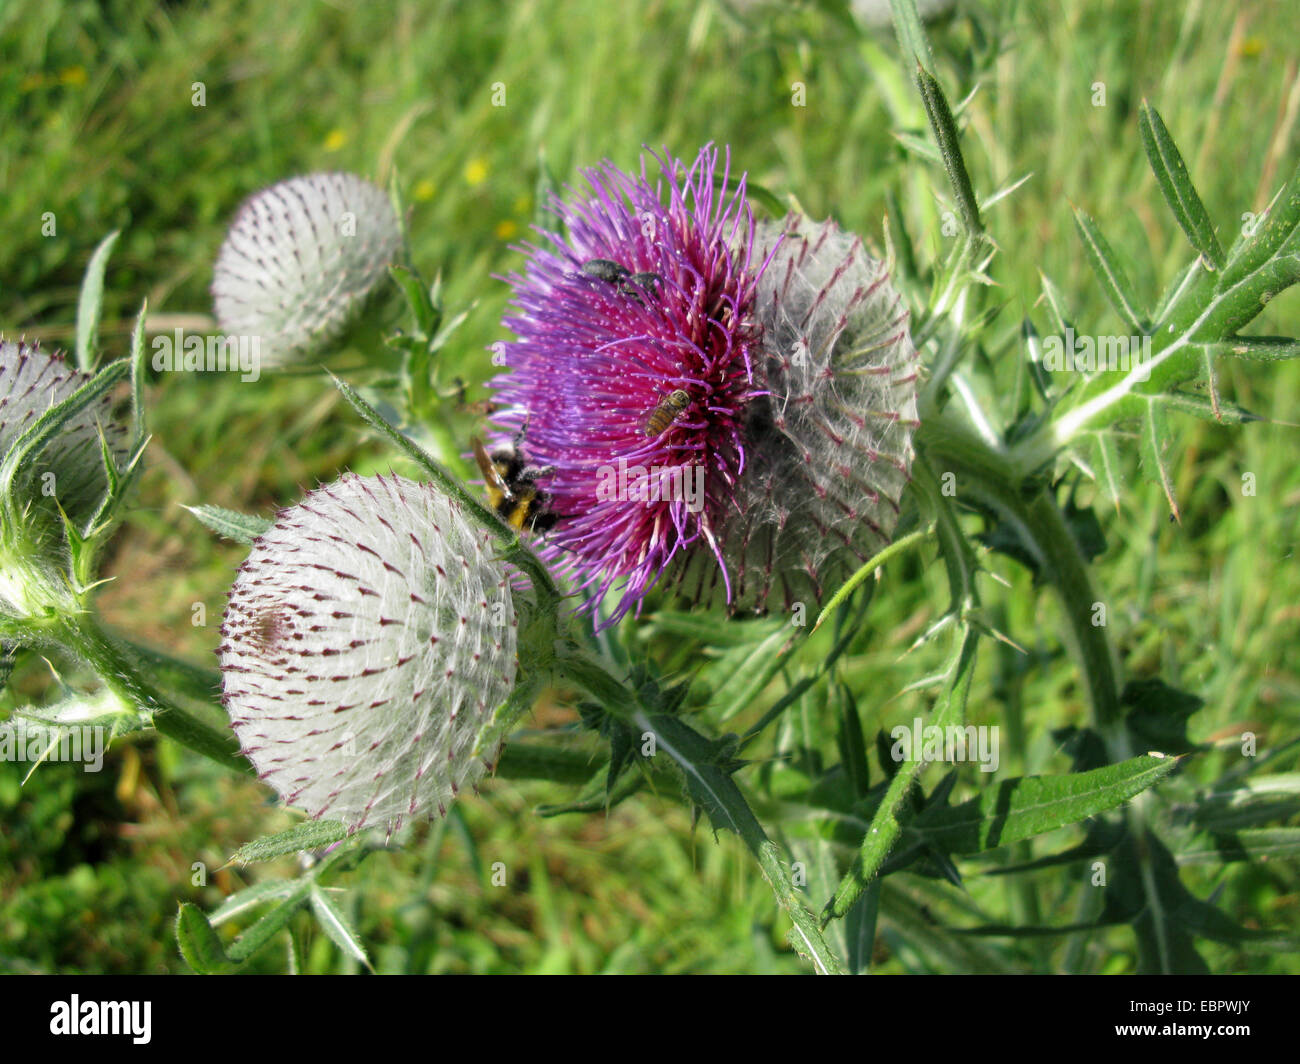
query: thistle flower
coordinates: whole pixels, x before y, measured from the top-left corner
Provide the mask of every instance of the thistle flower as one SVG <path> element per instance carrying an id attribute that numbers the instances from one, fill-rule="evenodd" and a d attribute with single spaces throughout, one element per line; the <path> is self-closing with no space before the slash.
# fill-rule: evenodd
<path id="1" fill-rule="evenodd" d="M 106 394 L 75 416 L 20 473 L 15 488 L 34 501 L 52 498 L 77 525 L 92 516 L 108 487 L 101 443 L 101 433 L 114 463 L 120 465 L 128 450 L 128 429 L 112 416 L 113 397 Z M 37 344 L 0 341 L 0 458 L 51 407 L 65 400 L 92 378 L 67 364 L 60 354 L 43 352 Z"/>
<path id="2" fill-rule="evenodd" d="M 751 364 L 758 337 L 751 327 L 757 271 L 751 267 L 752 214 L 745 198 L 743 177 L 729 200 L 716 191 L 718 151 L 706 146 L 690 169 L 671 157 L 656 158 L 661 173 L 652 185 L 643 160 L 639 178 L 606 164 L 585 172 L 589 193 L 550 204 L 567 234 L 544 232 L 545 244 L 521 248 L 529 256 L 525 274 L 508 276 L 517 313 L 503 319 L 518 339 L 497 345 L 498 361 L 510 370 L 496 379 L 500 447 L 518 439 L 521 462 L 560 519 L 541 546 L 542 553 L 587 592 L 590 609 L 618 584 L 623 592 L 613 621 L 635 605 L 675 558 L 698 546 L 720 557 L 715 530 L 733 504 L 733 491 L 746 466 L 745 411 L 756 393 Z M 725 186 L 729 159 L 720 175 Z"/>
<path id="3" fill-rule="evenodd" d="M 683 566 L 684 587 L 699 600 L 716 600 L 725 588 L 732 611 L 823 600 L 849 574 L 890 541 L 912 461 L 911 437 L 917 423 L 916 390 L 918 357 L 908 332 L 909 312 L 890 281 L 887 265 L 868 256 L 859 237 L 843 232 L 831 221 L 816 223 L 799 215 L 780 221 L 758 225 L 752 255 L 770 259 L 760 279 L 754 311 L 763 339 L 756 370 L 759 395 L 749 406 L 744 427 L 748 465 L 735 491 L 735 504 L 719 532 L 730 585 L 720 581 L 716 568 L 697 558 Z"/>
<path id="4" fill-rule="evenodd" d="M 382 822 L 395 831 L 405 817 L 441 815 L 460 789 L 480 777 L 499 752 L 499 740 L 478 751 L 484 730 L 516 681 L 516 623 L 509 585 L 484 532 L 469 523 L 456 504 L 430 486 L 399 478 L 346 476 L 281 513 L 272 529 L 259 537 L 232 587 L 219 647 L 225 704 L 244 753 L 287 803 L 347 824 L 350 831 Z"/>
<path id="5" fill-rule="evenodd" d="M 402 238 L 398 220 L 388 198 L 379 188 L 347 172 L 333 172 L 294 177 L 259 191 L 242 205 L 219 252 L 211 291 L 220 330 L 227 335 L 259 337 L 263 364 L 282 367 L 336 337 L 376 286 L 400 250 Z"/>

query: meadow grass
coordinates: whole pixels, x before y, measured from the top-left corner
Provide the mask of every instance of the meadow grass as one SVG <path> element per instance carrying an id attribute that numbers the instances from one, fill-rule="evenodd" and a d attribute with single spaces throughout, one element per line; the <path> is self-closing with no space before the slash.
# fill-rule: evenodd
<path id="1" fill-rule="evenodd" d="M 539 151 L 563 183 L 605 157 L 629 169 L 646 146 L 689 158 L 707 140 L 730 145 L 734 167 L 882 245 L 886 193 L 896 193 L 922 256 L 940 255 L 947 190 L 940 171 L 893 135 L 898 128 L 929 136 L 891 32 L 857 38 L 829 3 L 767 13 L 713 2 L 396 4 L 13 2 L 0 8 L 0 330 L 69 345 L 81 271 L 107 231 L 124 230 L 109 271 L 104 318 L 110 354 L 119 355 L 142 297 L 156 316 L 210 314 L 211 265 L 228 221 L 245 195 L 293 173 L 340 168 L 400 183 L 409 206 L 412 260 L 443 275 L 448 309 L 475 308 L 445 354 L 444 380 L 484 381 L 508 290 L 495 276 L 517 267 L 534 213 Z M 1074 319 L 1099 332 L 1120 328 L 1079 251 L 1070 205 L 1084 206 L 1134 264 L 1136 285 L 1153 299 L 1189 252 L 1161 202 L 1138 141 L 1137 104 L 1146 97 L 1161 110 L 1226 241 L 1294 167 L 1298 85 L 1285 5 L 1127 3 L 971 4 L 987 37 L 960 15 L 931 27 L 946 88 L 955 101 L 980 84 L 962 115 L 965 149 L 981 196 L 1032 172 L 1024 186 L 986 212 L 997 246 L 994 296 L 1009 336 L 1026 313 L 1042 323 L 1040 271 L 1066 293 Z M 714 836 L 669 799 L 643 793 L 610 814 L 539 819 L 533 807 L 568 797 L 557 786 L 496 780 L 442 823 L 414 830 L 403 852 L 374 856 L 350 877 L 352 913 L 379 971 L 800 971 L 766 887 L 734 838 Z M 1300 468 L 1294 459 L 1300 366 L 1225 365 L 1222 392 L 1270 420 L 1240 428 L 1181 422 L 1172 464 L 1185 520 L 1171 525 L 1161 490 L 1141 477 L 1130 447 L 1128 495 L 1118 511 L 1098 505 L 1108 542 L 1099 570 L 1128 676 L 1159 675 L 1206 700 L 1191 730 L 1202 741 L 1252 728 L 1278 743 L 1300 725 L 1300 585 L 1295 564 Z M 48 765 L 20 788 L 25 765 L 0 764 L 0 969 L 92 972 L 185 971 L 170 931 L 178 900 L 212 906 L 264 870 L 221 869 L 194 887 L 191 864 L 217 870 L 240 843 L 290 823 L 258 785 L 237 780 L 162 740 L 115 745 L 100 776 Z M 335 390 L 314 376 L 265 379 L 255 386 L 177 374 L 149 384 L 153 440 L 136 507 L 114 544 L 100 606 L 117 629 L 178 655 L 210 662 L 225 594 L 245 549 L 215 539 L 180 507 L 204 501 L 266 515 L 344 469 L 410 471 L 368 440 Z M 974 723 L 1009 723 L 1019 736 L 1004 772 L 1064 771 L 1056 730 L 1087 715 L 1050 606 L 1029 591 L 1032 577 L 1005 556 L 987 562 L 1010 583 L 997 622 L 1027 650 L 986 653 L 971 700 Z M 929 649 L 903 654 L 943 609 L 947 589 L 930 548 L 888 573 L 844 670 L 870 730 L 909 721 L 929 706 L 925 692 L 898 693 L 939 661 Z M 1060 944 L 986 939 L 958 958 L 928 954 L 907 936 L 925 891 L 939 904 L 1064 923 L 1050 876 L 1019 885 L 969 874 L 967 902 L 924 880 L 909 895 L 890 885 L 877 970 L 1059 969 Z M 1187 882 L 1247 926 L 1300 927 L 1300 889 L 1294 864 L 1190 868 Z M 1119 927 L 1081 946 L 1083 971 L 1131 971 L 1131 934 Z M 1297 971 L 1296 956 L 1204 946 L 1214 971 Z M 33 657 L 14 674 L 8 704 L 40 697 L 50 670 Z M 303 925 L 308 970 L 349 970 L 354 964 Z M 1294 335 L 1300 327 L 1294 293 L 1287 293 L 1251 330 Z M 556 698 L 542 703 L 528 727 L 551 728 L 575 718 Z M 688 643 L 670 660 L 684 677 L 714 648 Z M 515 870 L 509 892 L 485 885 L 493 861 Z M 475 430 L 471 414 L 452 409 L 459 438 Z M 268 949 L 254 964 L 282 971 L 285 956 Z M 1242 497 L 1245 472 L 1255 474 L 1258 495 Z M 494 82 L 505 87 L 506 107 L 491 106 Z M 56 236 L 42 236 L 44 212 L 54 212 Z"/>

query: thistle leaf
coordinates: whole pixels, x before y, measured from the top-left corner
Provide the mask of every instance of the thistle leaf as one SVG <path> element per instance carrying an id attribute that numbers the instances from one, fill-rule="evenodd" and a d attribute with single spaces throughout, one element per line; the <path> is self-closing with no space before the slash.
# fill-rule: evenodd
<path id="1" fill-rule="evenodd" d="M 114 230 L 96 248 L 89 261 L 80 291 L 76 320 L 75 356 L 78 368 L 87 372 L 92 371 L 98 355 L 98 334 L 102 305 L 104 277 L 108 261 L 121 230 Z"/>
<path id="2" fill-rule="evenodd" d="M 226 538 L 236 542 L 251 545 L 261 535 L 273 527 L 274 523 L 272 520 L 212 505 L 185 506 L 206 526 Z"/>
<path id="3" fill-rule="evenodd" d="M 301 884 L 294 880 L 264 880 L 228 896 L 225 900 L 208 918 L 209 923 L 214 927 L 243 914 L 269 901 L 284 899 L 300 889 Z"/>
<path id="4" fill-rule="evenodd" d="M 1003 846 L 1079 822 L 1114 808 L 1161 780 L 1175 768 L 1178 759 L 1159 755 L 1146 755 L 1088 772 L 1046 777 L 1025 777 L 1004 781 L 995 787 L 986 787 L 979 796 L 954 807 L 931 806 L 905 829 L 905 835 L 928 843 L 947 853 L 970 854 Z"/>
<path id="5" fill-rule="evenodd" d="M 1192 183 L 1183 159 L 1158 112 L 1145 99 L 1141 106 L 1139 126 L 1144 148 L 1159 186 L 1178 223 L 1195 249 L 1212 269 L 1217 270 L 1223 266 L 1223 253 L 1205 208 Z"/>
<path id="6" fill-rule="evenodd" d="M 1181 521 L 1180 512 L 1175 495 L 1172 479 L 1165 461 L 1165 452 L 1171 439 L 1165 415 L 1165 404 L 1154 400 L 1148 400 L 1142 431 L 1141 441 L 1144 465 L 1148 476 L 1158 480 L 1165 494 L 1175 520 Z"/>
<path id="7" fill-rule="evenodd" d="M 346 916 L 334 901 L 318 883 L 311 883 L 310 897 L 311 905 L 318 924 L 332 941 L 348 956 L 361 963 L 368 969 L 373 969 L 362 945 Z"/>
<path id="8" fill-rule="evenodd" d="M 1256 361 L 1282 361 L 1300 357 L 1300 341 L 1289 337 L 1255 336 L 1246 337 L 1234 336 L 1217 343 L 1205 345 L 1207 349 L 1214 357 L 1225 356 L 1236 357 Z"/>
<path id="9" fill-rule="evenodd" d="M 203 974 L 219 974 L 233 971 L 235 966 L 225 952 L 217 934 L 202 911 L 190 903 L 180 903 L 176 925 L 177 940 L 183 958 L 196 973 Z"/>
<path id="10" fill-rule="evenodd" d="M 1101 283 L 1108 300 L 1132 332 L 1140 336 L 1148 331 L 1144 321 L 1145 313 L 1141 308 L 1130 281 L 1121 266 L 1112 248 L 1102 235 L 1093 220 L 1085 211 L 1076 207 L 1074 213 L 1076 224 L 1090 264 Z"/>
<path id="11" fill-rule="evenodd" d="M 347 834 L 345 826 L 339 822 L 310 820 L 299 824 L 285 831 L 268 836 L 240 847 L 231 857 L 229 863 L 244 865 L 251 863 L 271 860 L 278 857 L 323 847 L 344 839 Z"/>

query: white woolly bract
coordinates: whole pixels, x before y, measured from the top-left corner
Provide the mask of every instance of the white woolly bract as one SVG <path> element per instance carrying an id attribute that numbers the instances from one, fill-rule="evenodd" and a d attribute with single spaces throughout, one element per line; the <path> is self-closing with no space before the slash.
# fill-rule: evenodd
<path id="1" fill-rule="evenodd" d="M 479 778 L 488 766 L 473 752 L 477 738 L 515 685 L 516 627 L 510 588 L 485 533 L 468 522 L 456 504 L 431 486 L 399 478 L 346 476 L 281 513 L 273 528 L 258 538 L 232 589 L 219 647 L 225 704 L 243 751 L 286 802 L 319 817 L 342 821 L 352 830 L 380 823 L 395 831 L 405 816 L 440 816 L 461 788 Z M 499 747 L 483 752 L 494 763 Z"/>
<path id="2" fill-rule="evenodd" d="M 101 441 L 101 429 L 114 464 L 120 465 L 128 450 L 126 426 L 112 418 L 113 397 L 105 394 L 64 425 L 57 435 L 20 470 L 22 489 L 34 500 L 56 501 L 75 523 L 92 516 L 107 488 Z M 22 342 L 0 342 L 0 457 L 50 408 L 70 396 L 92 378 L 66 363 L 61 356 Z"/>
<path id="3" fill-rule="evenodd" d="M 294 177 L 258 192 L 242 205 L 218 254 L 211 289 L 220 332 L 232 337 L 259 337 L 262 363 L 270 368 L 292 362 L 339 334 L 399 253 L 402 238 L 399 224 L 388 197 L 378 187 L 349 173 L 335 172 Z"/>
<path id="4" fill-rule="evenodd" d="M 757 228 L 752 259 L 763 262 L 781 240 L 759 281 L 755 315 L 763 331 L 762 360 L 755 368 L 757 391 L 768 393 L 751 403 L 747 418 L 745 469 L 736 487 L 734 507 L 717 532 L 730 580 L 733 611 L 791 607 L 795 602 L 820 603 L 853 571 L 891 540 L 912 461 L 911 437 L 917 425 L 917 355 L 908 333 L 909 312 L 890 280 L 887 265 L 867 255 L 860 239 L 833 224 L 792 215 L 783 222 L 763 222 Z M 687 570 L 684 587 L 701 599 L 721 600 L 724 588 L 718 566 L 700 553 Z"/>

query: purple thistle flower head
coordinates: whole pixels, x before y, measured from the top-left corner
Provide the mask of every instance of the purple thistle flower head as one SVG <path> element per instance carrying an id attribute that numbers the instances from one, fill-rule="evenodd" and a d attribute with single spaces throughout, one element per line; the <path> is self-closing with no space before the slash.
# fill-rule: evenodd
<path id="1" fill-rule="evenodd" d="M 518 339 L 496 345 L 496 361 L 510 369 L 496 380 L 500 447 L 515 441 L 517 471 L 533 480 L 557 520 L 542 546 L 542 554 L 586 590 L 590 609 L 618 584 L 623 594 L 609 624 L 635 606 L 675 558 L 698 548 L 722 560 L 715 531 L 734 504 L 733 492 L 746 466 L 745 409 L 756 394 L 753 367 L 759 339 L 752 314 L 761 264 L 751 262 L 754 222 L 741 179 L 729 199 L 717 189 L 727 187 L 728 156 L 717 184 L 718 150 L 706 145 L 690 168 L 667 154 L 655 157 L 660 173 L 652 182 L 643 159 L 639 178 L 608 164 L 583 172 L 591 191 L 551 203 L 565 233 L 542 232 L 546 242 L 521 248 L 529 256 L 525 273 L 508 275 L 517 312 L 503 319 Z"/>

